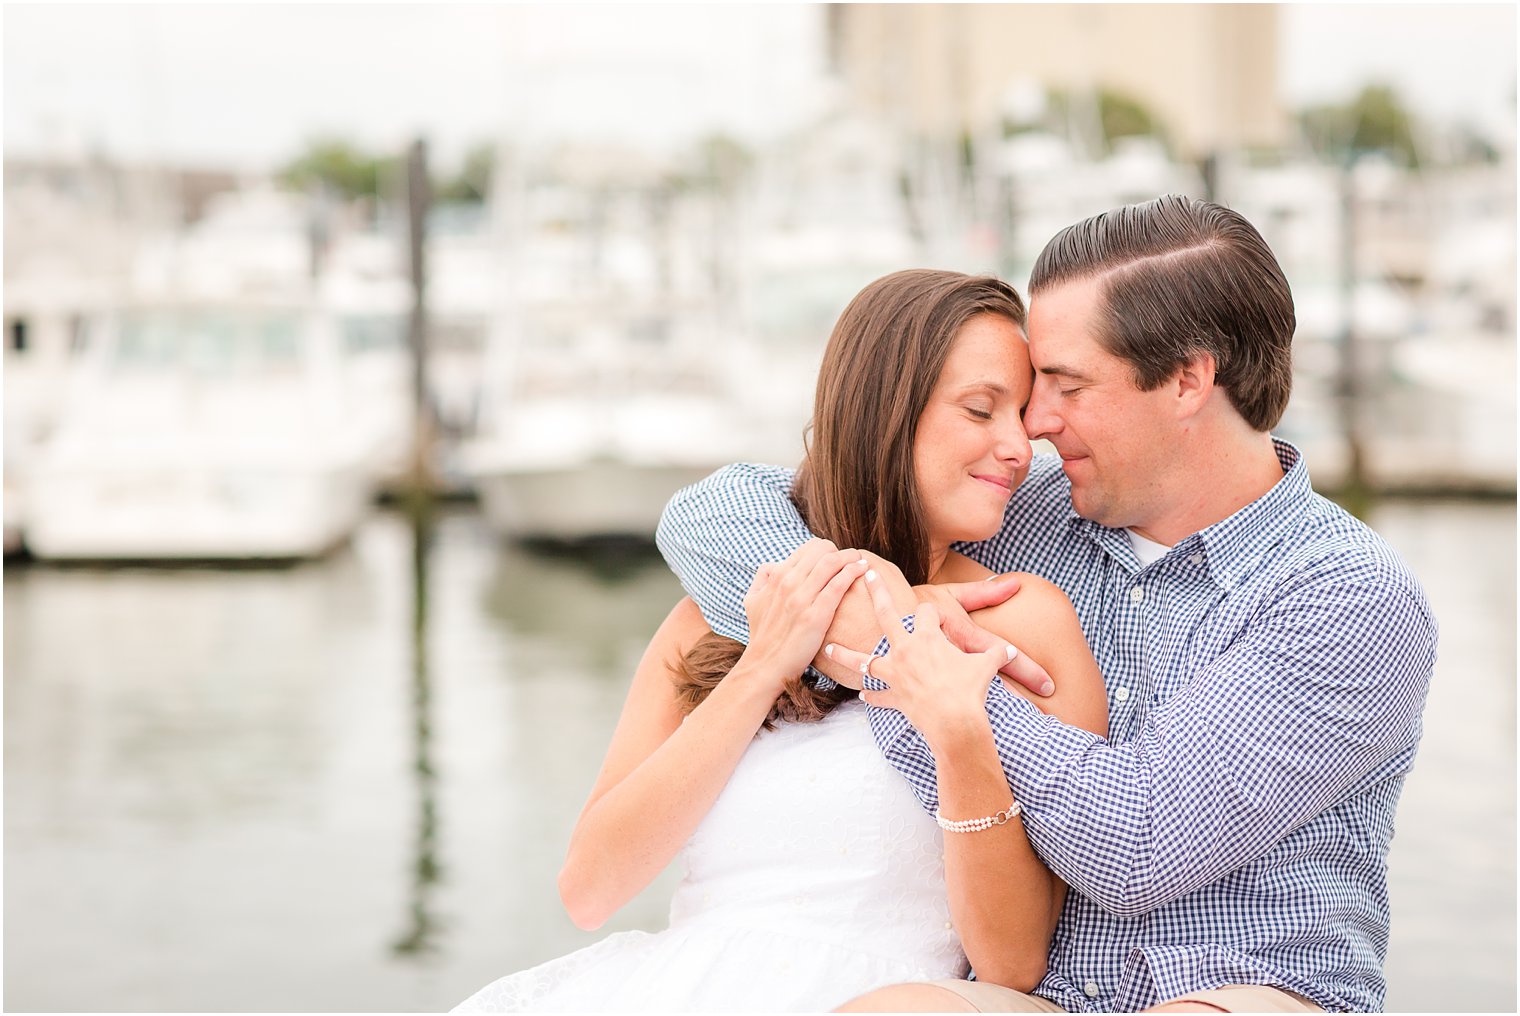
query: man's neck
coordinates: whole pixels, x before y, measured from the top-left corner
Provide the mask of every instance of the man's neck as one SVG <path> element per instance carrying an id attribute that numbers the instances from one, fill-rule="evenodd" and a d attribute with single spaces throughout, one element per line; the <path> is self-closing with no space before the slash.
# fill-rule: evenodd
<path id="1" fill-rule="evenodd" d="M 1220 441 L 1195 449 L 1176 475 L 1177 496 L 1163 516 L 1129 527 L 1142 537 L 1169 546 L 1226 518 L 1268 493 L 1285 475 L 1269 434 L 1253 433 L 1248 439 Z"/>

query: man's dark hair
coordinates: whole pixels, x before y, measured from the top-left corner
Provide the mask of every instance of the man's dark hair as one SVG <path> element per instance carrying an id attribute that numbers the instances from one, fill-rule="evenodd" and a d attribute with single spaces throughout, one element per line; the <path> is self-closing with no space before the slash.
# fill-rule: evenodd
<path id="1" fill-rule="evenodd" d="M 1218 204 L 1170 194 L 1149 202 L 1110 210 L 1064 229 L 1045 246 L 1034 267 L 1029 284 L 1030 297 L 1073 280 L 1099 279 L 1100 341 L 1109 352 L 1131 363 L 1139 389 L 1154 390 L 1199 351 L 1214 356 L 1217 381 L 1242 417 L 1259 432 L 1277 425 L 1287 404 L 1292 383 L 1291 348 L 1295 317 L 1290 289 L 1277 260 L 1257 230 L 1242 215 Z"/>

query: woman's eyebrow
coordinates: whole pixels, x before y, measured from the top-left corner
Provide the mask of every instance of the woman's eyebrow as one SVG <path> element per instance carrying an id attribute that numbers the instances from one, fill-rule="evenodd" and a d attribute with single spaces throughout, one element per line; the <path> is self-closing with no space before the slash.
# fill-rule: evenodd
<path id="1" fill-rule="evenodd" d="M 979 391 L 987 391 L 999 395 L 1005 395 L 1009 393 L 1008 387 L 1001 382 L 990 380 L 976 380 L 960 386 L 959 393 L 964 394 Z"/>

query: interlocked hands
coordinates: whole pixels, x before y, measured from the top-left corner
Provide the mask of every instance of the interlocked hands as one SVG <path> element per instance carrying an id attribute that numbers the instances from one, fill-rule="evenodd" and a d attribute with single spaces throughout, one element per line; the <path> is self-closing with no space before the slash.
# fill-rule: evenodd
<path id="1" fill-rule="evenodd" d="M 870 705 L 897 709 L 923 734 L 932 749 L 944 739 L 966 729 L 969 723 L 985 722 L 984 702 L 989 686 L 1001 670 L 1020 655 L 1012 645 L 1000 639 L 986 649 L 969 653 L 953 644 L 942 629 L 940 608 L 926 600 L 916 604 L 913 632 L 905 628 L 875 571 L 865 575 L 874 610 L 892 650 L 888 656 L 876 657 L 836 644 L 824 650 L 832 658 L 888 685 L 885 689 L 862 691 L 862 698 Z"/>

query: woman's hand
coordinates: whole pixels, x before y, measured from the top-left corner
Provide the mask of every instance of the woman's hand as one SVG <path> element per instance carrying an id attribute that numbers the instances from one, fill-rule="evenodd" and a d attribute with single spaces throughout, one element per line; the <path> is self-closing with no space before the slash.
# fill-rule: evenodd
<path id="1" fill-rule="evenodd" d="M 738 665 L 764 673 L 776 682 L 777 694 L 786 681 L 801 674 L 816 656 L 845 592 L 868 570 L 868 563 L 859 550 L 838 550 L 830 540 L 814 539 L 807 542 L 782 563 L 761 565 L 743 603 L 750 627 L 750 643 Z"/>
<path id="2" fill-rule="evenodd" d="M 861 692 L 867 704 L 900 710 L 912 725 L 923 734 L 932 751 L 968 729 L 986 726 L 985 698 L 991 682 L 1016 653 L 1006 641 L 981 652 L 967 653 L 952 644 L 941 629 L 940 612 L 932 602 L 920 602 L 915 609 L 915 631 L 907 632 L 882 584 L 871 571 L 866 577 L 873 606 L 891 647 L 890 655 L 876 658 L 838 645 L 827 651 L 831 657 L 887 684 L 885 690 Z"/>

